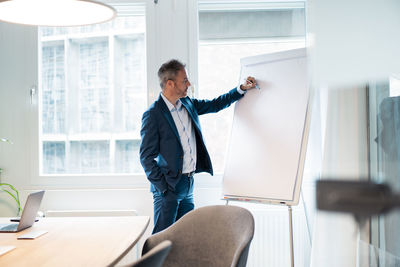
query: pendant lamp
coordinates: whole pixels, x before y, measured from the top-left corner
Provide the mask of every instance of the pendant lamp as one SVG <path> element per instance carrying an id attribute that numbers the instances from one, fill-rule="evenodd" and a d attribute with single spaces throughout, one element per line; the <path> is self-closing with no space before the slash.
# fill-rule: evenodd
<path id="1" fill-rule="evenodd" d="M 105 22 L 113 19 L 116 15 L 115 9 L 105 4 L 90 0 L 0 0 L 0 21 L 27 25 L 46 26 L 78 26 L 87 25 Z"/>

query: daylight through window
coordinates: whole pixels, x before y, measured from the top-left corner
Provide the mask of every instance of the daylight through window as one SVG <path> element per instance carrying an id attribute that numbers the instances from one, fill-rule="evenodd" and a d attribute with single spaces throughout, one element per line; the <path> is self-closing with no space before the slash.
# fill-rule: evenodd
<path id="1" fill-rule="evenodd" d="M 40 120 L 40 160 L 41 174 L 87 174 L 110 173 L 137 173 L 142 172 L 138 157 L 140 124 L 141 116 L 147 106 L 146 72 L 145 67 L 146 54 L 145 39 L 145 18 L 144 13 L 140 15 L 118 17 L 112 22 L 90 26 L 65 28 L 43 27 L 39 28 L 40 50 Z"/>

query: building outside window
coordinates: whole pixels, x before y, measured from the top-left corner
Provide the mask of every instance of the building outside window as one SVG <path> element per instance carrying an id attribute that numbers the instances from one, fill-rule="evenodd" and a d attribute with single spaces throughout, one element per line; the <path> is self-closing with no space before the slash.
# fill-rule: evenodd
<path id="1" fill-rule="evenodd" d="M 40 27 L 39 31 L 40 97 L 40 171 L 41 175 L 54 174 L 142 173 L 138 156 L 139 150 L 141 116 L 147 106 L 145 26 L 144 7 L 142 11 L 130 16 L 121 16 L 110 22 L 91 26 L 73 27 Z"/>

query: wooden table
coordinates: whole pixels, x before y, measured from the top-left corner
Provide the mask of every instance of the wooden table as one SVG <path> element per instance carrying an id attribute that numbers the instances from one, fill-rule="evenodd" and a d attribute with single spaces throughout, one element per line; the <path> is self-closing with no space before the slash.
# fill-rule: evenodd
<path id="1" fill-rule="evenodd" d="M 145 231 L 149 223 L 149 216 L 127 216 L 125 217 L 64 217 L 42 218 L 31 227 L 18 233 L 0 233 L 0 246 L 7 246 L 12 245 L 16 247 L 14 250 L 0 256 L 0 266 L 94 266 L 106 266 L 116 264 L 138 241 Z M 33 240 L 17 240 L 17 237 L 28 232 L 35 230 L 47 230 L 47 233 Z M 1 218 L 0 223 L 10 222 L 5 218 Z"/>

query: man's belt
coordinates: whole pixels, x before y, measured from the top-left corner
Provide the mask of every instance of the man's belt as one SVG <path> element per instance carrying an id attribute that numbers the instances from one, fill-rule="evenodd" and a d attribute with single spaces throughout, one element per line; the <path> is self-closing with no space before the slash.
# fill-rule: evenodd
<path id="1" fill-rule="evenodd" d="M 195 171 L 191 171 L 193 172 L 186 173 L 182 173 L 182 176 L 192 177 L 195 173 Z"/>

